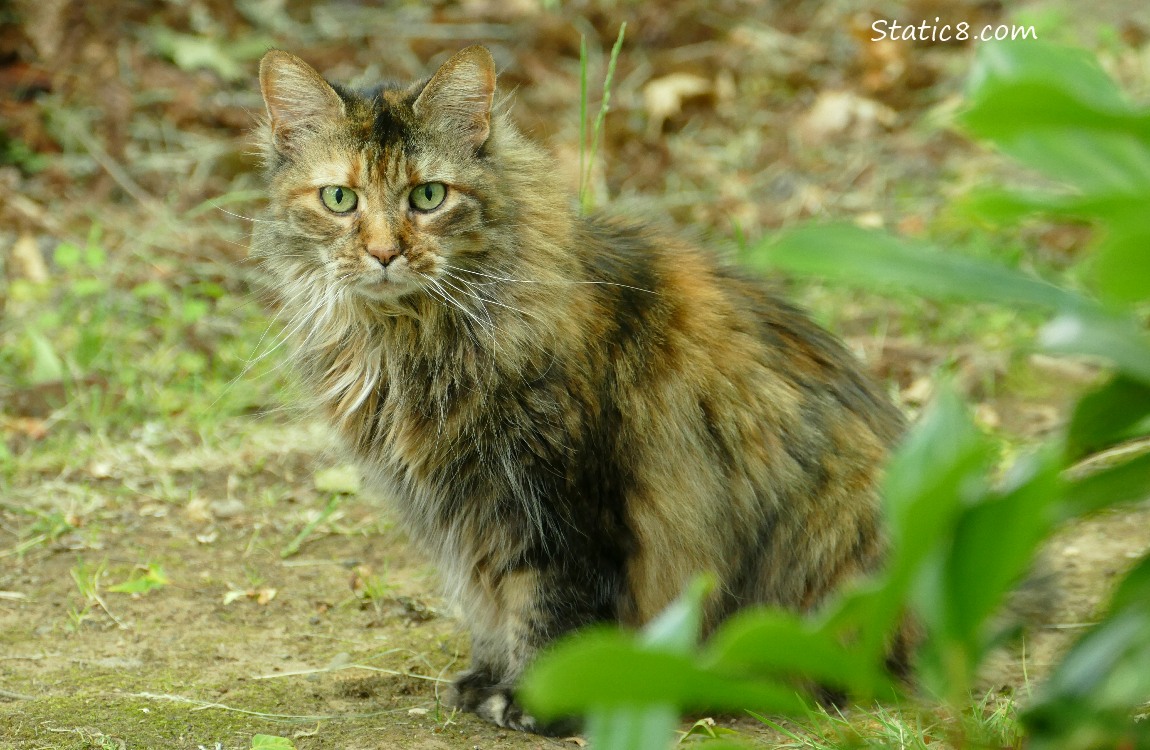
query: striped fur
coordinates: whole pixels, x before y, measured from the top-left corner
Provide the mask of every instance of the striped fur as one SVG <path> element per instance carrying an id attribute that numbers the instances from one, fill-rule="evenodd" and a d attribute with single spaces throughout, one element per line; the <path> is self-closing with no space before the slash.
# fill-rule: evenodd
<path id="1" fill-rule="evenodd" d="M 904 426 L 899 414 L 841 343 L 763 285 L 696 246 L 652 227 L 604 217 L 580 217 L 555 179 L 552 161 L 490 106 L 494 67 L 487 51 L 474 46 L 459 53 L 428 82 L 359 93 L 330 86 L 300 60 L 280 51 L 269 53 L 260 70 L 270 118 L 262 130 L 271 202 L 252 239 L 282 300 L 299 374 L 352 453 L 391 499 L 416 543 L 429 551 L 472 633 L 472 668 L 456 682 L 455 702 L 506 727 L 541 731 L 514 701 L 515 681 L 537 651 L 572 629 L 605 620 L 638 626 L 662 610 L 698 572 L 711 572 L 720 584 L 707 609 L 707 629 L 740 607 L 768 603 L 808 612 L 844 581 L 872 569 L 884 553 L 875 487 L 879 467 Z M 347 185 L 361 197 L 353 215 L 333 215 L 317 198 L 323 185 Z M 442 207 L 426 214 L 412 209 L 406 196 L 413 187 L 432 180 L 449 186 Z M 385 270 L 367 249 L 385 244 L 400 251 Z"/>

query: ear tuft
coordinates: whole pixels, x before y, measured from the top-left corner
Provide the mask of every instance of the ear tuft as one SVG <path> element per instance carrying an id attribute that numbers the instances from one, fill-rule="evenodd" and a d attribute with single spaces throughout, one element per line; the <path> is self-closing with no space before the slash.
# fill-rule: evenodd
<path id="1" fill-rule="evenodd" d="M 487 48 L 476 45 L 464 49 L 454 55 L 441 66 L 423 88 L 413 106 L 416 116 L 440 129 L 461 133 L 476 149 L 486 142 L 490 132 L 491 112 L 496 80 L 494 60 Z"/>
<path id="2" fill-rule="evenodd" d="M 259 76 L 261 89 L 269 117 L 274 147 L 280 152 L 291 152 L 297 144 L 300 136 L 317 130 L 345 115 L 343 101 L 329 83 L 302 59 L 281 50 L 269 50 L 261 60 Z"/>

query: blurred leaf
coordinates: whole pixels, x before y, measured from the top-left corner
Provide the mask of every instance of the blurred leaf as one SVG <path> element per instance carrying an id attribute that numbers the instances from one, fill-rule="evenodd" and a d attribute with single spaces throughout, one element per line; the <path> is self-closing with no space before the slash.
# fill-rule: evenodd
<path id="1" fill-rule="evenodd" d="M 1100 117 L 1112 116 L 1123 118 L 1132 113 L 1133 108 L 1111 77 L 1099 66 L 1095 57 L 1089 52 L 1037 41 L 1028 41 L 1022 44 L 988 44 L 981 46 L 968 78 L 967 95 L 971 105 L 964 119 L 965 125 L 979 134 L 1028 130 L 1036 124 L 1093 124 Z M 1058 85 L 1059 91 L 1047 101 L 1041 96 L 1005 97 L 1002 92 L 1022 94 L 1036 86 L 1047 86 Z M 1008 120 L 1001 115 L 1010 110 L 1030 116 L 1020 121 Z M 988 103 L 992 97 L 1001 97 L 1002 102 Z M 1073 120 L 1075 113 L 1083 118 L 1080 123 Z"/>
<path id="2" fill-rule="evenodd" d="M 1041 213 L 1072 219 L 1096 219 L 1124 222 L 1132 218 L 1140 217 L 1145 208 L 1146 200 L 1144 195 L 1118 194 L 1114 195 L 1093 193 L 1086 195 L 1070 195 L 1059 193 L 1029 193 L 1003 190 L 999 188 L 975 189 L 959 201 L 960 210 L 989 219 L 1002 222 L 1014 222 Z"/>
<path id="3" fill-rule="evenodd" d="M 61 268 L 67 270 L 71 269 L 79 265 L 82 255 L 81 249 L 74 244 L 63 242 L 56 246 L 53 256 L 54 263 Z"/>
<path id="4" fill-rule="evenodd" d="M 251 750 L 295 750 L 295 747 L 291 740 L 283 737 L 258 734 L 252 737 L 252 741 Z"/>
<path id="5" fill-rule="evenodd" d="M 1128 376 L 1150 385 L 1150 343 L 1140 325 L 1129 318 L 1112 316 L 1101 312 L 1068 312 L 1057 317 L 1042 328 L 1039 333 L 1039 343 L 1044 350 L 1059 353 L 1092 355 L 1107 360 Z"/>
<path id="6" fill-rule="evenodd" d="M 65 369 L 62 361 L 47 338 L 36 330 L 27 330 L 27 335 L 32 347 L 32 366 L 31 371 L 28 375 L 28 384 L 35 385 L 61 381 L 65 376 Z"/>
<path id="7" fill-rule="evenodd" d="M 859 649 L 847 648 L 837 641 L 834 634 L 818 630 L 811 622 L 794 613 L 770 610 L 741 613 L 723 625 L 710 642 L 704 653 L 704 662 L 717 669 L 736 674 L 756 674 L 784 678 L 801 676 L 848 690 L 857 697 L 889 696 L 894 688 L 881 665 L 881 661 Z"/>
<path id="8" fill-rule="evenodd" d="M 98 269 L 103 267 L 107 261 L 107 254 L 101 245 L 90 245 L 85 248 L 84 255 L 84 261 L 87 266 L 92 269 Z"/>
<path id="9" fill-rule="evenodd" d="M 545 719 L 565 715 L 580 715 L 603 708 L 669 706 L 688 708 L 740 709 L 756 708 L 771 712 L 790 713 L 803 710 L 804 704 L 792 687 L 727 675 L 699 667 L 689 656 L 642 646 L 633 635 L 617 630 L 592 630 L 562 642 L 539 658 L 525 677 L 520 689 L 520 697 L 533 712 Z"/>
<path id="10" fill-rule="evenodd" d="M 667 750 L 679 721 L 679 712 L 672 706 L 664 705 L 655 706 L 598 708 L 590 713 L 585 724 L 585 734 L 589 738 L 588 747 L 598 750 Z"/>
<path id="11" fill-rule="evenodd" d="M 240 81 L 250 74 L 242 63 L 256 59 L 276 44 L 272 38 L 263 36 L 252 36 L 235 39 L 226 39 L 181 33 L 162 26 L 155 26 L 148 29 L 147 36 L 153 47 L 158 53 L 171 60 L 184 71 L 210 70 L 226 81 Z"/>
<path id="12" fill-rule="evenodd" d="M 132 594 L 145 594 L 155 589 L 164 587 L 170 583 L 162 568 L 156 564 L 149 564 L 145 570 L 136 572 L 125 582 L 107 587 L 109 592 Z"/>
<path id="13" fill-rule="evenodd" d="M 1142 220 L 1113 228 L 1098 248 L 1092 266 L 1095 283 L 1099 291 L 1108 298 L 1120 302 L 1135 302 L 1150 299 L 1150 227 Z M 1150 193 L 1146 197 L 1150 204 Z"/>
<path id="14" fill-rule="evenodd" d="M 1022 716 L 1039 746 L 1066 748 L 1111 747 L 1145 747 L 1150 734 L 1134 722 L 1133 716 L 1150 698 L 1150 558 L 1145 558 L 1128 574 L 1113 598 L 1109 614 L 1073 647 L 1038 691 L 1033 706 Z"/>
<path id="15" fill-rule="evenodd" d="M 1150 498 L 1150 454 L 1146 454 L 1106 469 L 1092 473 L 1084 478 L 1073 480 L 1067 484 L 1065 496 L 1059 508 L 1059 517 L 1065 519 L 1072 518 L 1112 506 L 1143 501 Z"/>
<path id="16" fill-rule="evenodd" d="M 192 324 L 202 319 L 210 310 L 210 305 L 206 300 L 200 299 L 192 298 L 183 300 L 181 312 L 181 321 L 186 324 Z"/>
<path id="17" fill-rule="evenodd" d="M 816 275 L 859 286 L 901 289 L 929 296 L 965 299 L 1011 305 L 1027 305 L 1056 310 L 1097 309 L 1095 304 L 1077 294 L 1014 270 L 970 257 L 940 252 L 922 243 L 910 242 L 882 232 L 870 231 L 846 223 L 796 228 L 752 248 L 747 259 L 752 266 L 780 267 L 791 272 Z"/>
<path id="18" fill-rule="evenodd" d="M 132 294 L 138 298 L 142 299 L 163 297 L 170 294 L 169 288 L 157 280 L 152 279 L 138 284 L 132 288 Z"/>
<path id="19" fill-rule="evenodd" d="M 938 693 L 958 702 L 973 689 L 978 669 L 989 649 L 996 645 L 998 633 L 987 628 L 1009 592 L 1027 575 L 1037 548 L 1053 528 L 1054 515 L 1051 506 L 1059 497 L 1061 463 L 1056 452 L 1050 451 L 1043 457 L 1023 458 L 1012 467 L 1007 488 L 986 493 L 958 514 L 948 550 L 945 540 L 940 540 L 940 554 L 930 557 L 914 593 L 919 613 L 932 629 L 919 655 L 919 667 L 925 681 Z"/>
<path id="20" fill-rule="evenodd" d="M 1150 416 L 1150 385 L 1119 375 L 1079 400 L 1075 407 L 1067 432 L 1066 458 L 1071 461 L 1076 460 L 1121 441 L 1144 433 L 1131 429 Z"/>
<path id="21" fill-rule="evenodd" d="M 686 591 L 656 617 L 644 627 L 640 635 L 640 642 L 647 646 L 683 654 L 690 654 L 698 644 L 702 624 L 704 600 L 707 594 L 715 587 L 712 577 L 701 576 L 692 582 Z"/>
<path id="22" fill-rule="evenodd" d="M 1012 473 L 1026 475 L 1009 489 L 988 495 L 979 503 L 967 509 L 959 519 L 949 558 L 948 602 L 959 633 L 968 637 L 977 634 L 979 625 L 992 614 L 1008 592 L 1026 573 L 1039 543 L 1050 533 L 1054 522 L 1051 506 L 1058 496 L 1060 488 L 1060 465 L 1052 454 L 1046 458 L 1033 457 L 1020 460 L 1012 469 Z"/>
<path id="23" fill-rule="evenodd" d="M 104 279 L 94 278 L 80 278 L 74 280 L 69 287 L 71 293 L 79 297 L 89 297 L 106 294 L 109 289 L 109 285 Z"/>
<path id="24" fill-rule="evenodd" d="M 986 476 L 993 452 L 988 440 L 977 432 L 965 408 L 951 387 L 944 384 L 935 399 L 910 431 L 888 464 L 883 490 L 891 542 L 891 555 L 886 573 L 869 588 L 859 588 L 844 597 L 828 616 L 828 632 L 862 631 L 858 649 L 874 658 L 883 656 L 891 635 L 900 624 L 910 589 L 924 572 L 927 559 L 944 553 L 959 510 L 975 501 L 985 490 Z M 944 616 L 930 599 L 917 602 L 929 608 L 919 614 L 928 622 L 941 629 Z"/>
<path id="25" fill-rule="evenodd" d="M 1000 148 L 1022 162 L 1091 193 L 1145 193 L 1150 187 L 1150 115 L 1132 106 L 1115 83 L 1088 53 L 1030 40 L 1025 44 L 988 44 L 980 47 L 970 76 L 969 107 L 960 120 L 972 134 L 994 141 Z"/>

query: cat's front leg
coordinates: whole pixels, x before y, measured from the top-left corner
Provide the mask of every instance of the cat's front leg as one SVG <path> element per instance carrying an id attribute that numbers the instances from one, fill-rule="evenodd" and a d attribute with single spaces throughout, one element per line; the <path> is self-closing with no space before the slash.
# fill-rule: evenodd
<path id="1" fill-rule="evenodd" d="M 572 734 L 578 730 L 578 720 L 570 719 L 542 722 L 524 710 L 516 696 L 517 682 L 537 654 L 561 636 L 586 625 L 608 619 L 607 587 L 586 585 L 568 569 L 552 570 L 521 569 L 503 577 L 494 590 L 495 616 L 488 631 L 475 626 L 485 620 L 479 617 L 472 625 L 472 667 L 454 681 L 452 696 L 455 705 L 502 727 L 546 735 Z"/>

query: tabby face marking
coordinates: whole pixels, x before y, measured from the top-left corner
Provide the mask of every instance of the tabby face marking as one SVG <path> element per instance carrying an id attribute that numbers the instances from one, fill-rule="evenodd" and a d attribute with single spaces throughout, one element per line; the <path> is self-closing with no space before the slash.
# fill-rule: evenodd
<path id="1" fill-rule="evenodd" d="M 284 236 L 295 241 L 275 270 L 287 281 L 320 287 L 329 295 L 358 297 L 370 302 L 398 304 L 422 298 L 434 304 L 454 304 L 468 288 L 448 271 L 449 266 L 467 265 L 466 257 L 482 250 L 474 236 L 483 227 L 484 195 L 491 177 L 477 153 L 482 141 L 470 142 L 460 133 L 474 132 L 488 111 L 472 113 L 465 132 L 457 122 L 462 110 L 433 82 L 407 91 L 385 90 L 368 97 L 332 87 L 299 59 L 276 51 L 261 68 L 261 82 L 269 112 L 269 164 L 273 165 L 273 208 L 291 228 Z M 448 81 L 456 95 L 461 78 Z M 476 80 L 482 95 L 486 80 Z M 447 144 L 433 149 L 428 144 Z"/>

